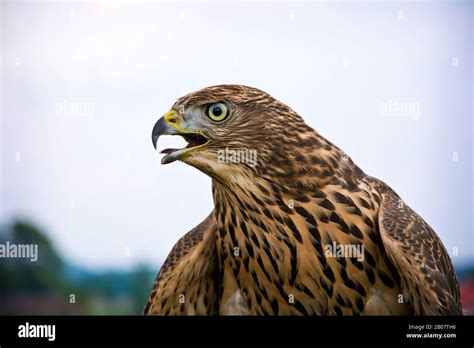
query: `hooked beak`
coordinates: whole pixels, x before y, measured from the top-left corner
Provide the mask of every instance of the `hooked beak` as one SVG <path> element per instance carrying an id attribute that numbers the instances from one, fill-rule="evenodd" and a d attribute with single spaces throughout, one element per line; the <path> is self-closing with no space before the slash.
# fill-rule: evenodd
<path id="1" fill-rule="evenodd" d="M 184 154 L 190 152 L 190 151 L 204 146 L 209 143 L 209 139 L 203 135 L 199 133 L 187 131 L 180 128 L 180 130 L 168 124 L 167 119 L 166 120 L 168 113 L 157 121 L 153 128 L 152 133 L 152 142 L 155 149 L 157 148 L 157 143 L 160 136 L 165 135 L 179 135 L 183 137 L 188 143 L 187 147 L 180 149 L 165 149 L 160 152 L 166 154 L 161 160 L 161 164 L 167 164 L 175 161 L 179 159 Z"/>
<path id="2" fill-rule="evenodd" d="M 178 130 L 176 128 L 172 127 L 166 122 L 165 117 L 161 117 L 156 123 L 153 128 L 152 133 L 152 142 L 155 149 L 157 148 L 157 144 L 158 140 L 161 135 L 178 135 L 180 134 Z"/>

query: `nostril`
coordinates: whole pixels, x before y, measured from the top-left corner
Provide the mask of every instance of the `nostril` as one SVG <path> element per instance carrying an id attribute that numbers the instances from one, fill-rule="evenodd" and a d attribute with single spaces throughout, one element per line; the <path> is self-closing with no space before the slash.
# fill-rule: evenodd
<path id="1" fill-rule="evenodd" d="M 172 117 L 173 118 L 169 118 L 168 121 L 170 123 L 176 124 L 177 123 L 177 119 Z"/>

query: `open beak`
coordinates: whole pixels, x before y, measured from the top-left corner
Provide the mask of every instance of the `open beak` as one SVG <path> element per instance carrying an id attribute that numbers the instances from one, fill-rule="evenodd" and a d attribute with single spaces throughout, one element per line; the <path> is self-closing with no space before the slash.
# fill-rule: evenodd
<path id="1" fill-rule="evenodd" d="M 172 126 L 167 123 L 165 117 L 161 117 L 156 123 L 153 128 L 152 133 L 152 142 L 155 149 L 157 148 L 157 144 L 158 140 L 161 135 L 180 135 L 185 139 L 188 144 L 185 148 L 179 149 L 165 149 L 159 152 L 167 155 L 161 159 L 161 164 L 166 164 L 171 163 L 179 159 L 182 155 L 191 151 L 192 150 L 205 146 L 209 141 L 209 139 L 203 135 L 199 133 L 185 131 L 181 131 Z"/>

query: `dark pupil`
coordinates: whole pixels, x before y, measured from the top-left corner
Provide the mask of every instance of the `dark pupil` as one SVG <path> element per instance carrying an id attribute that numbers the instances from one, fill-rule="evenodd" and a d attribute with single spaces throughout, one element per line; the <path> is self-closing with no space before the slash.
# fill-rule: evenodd
<path id="1" fill-rule="evenodd" d="M 215 116 L 220 116 L 222 114 L 222 110 L 221 107 L 217 106 L 212 109 L 214 117 Z"/>

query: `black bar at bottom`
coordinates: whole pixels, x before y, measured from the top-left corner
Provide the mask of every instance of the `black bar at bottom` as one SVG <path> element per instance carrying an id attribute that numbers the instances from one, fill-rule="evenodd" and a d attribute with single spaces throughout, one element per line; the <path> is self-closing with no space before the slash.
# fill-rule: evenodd
<path id="1" fill-rule="evenodd" d="M 247 343 L 270 344 L 280 343 L 289 344 L 305 343 L 314 344 L 397 344 L 430 345 L 441 344 L 474 346 L 474 317 L 310 317 L 158 317 L 124 316 L 0 316 L 0 346 L 3 348 L 15 345 L 94 344 L 126 344 L 130 345 L 149 344 L 189 343 L 194 344 L 242 344 Z M 54 342 L 47 337 L 19 337 L 19 335 L 36 335 L 42 332 L 46 336 L 47 328 L 31 325 L 54 325 Z"/>

